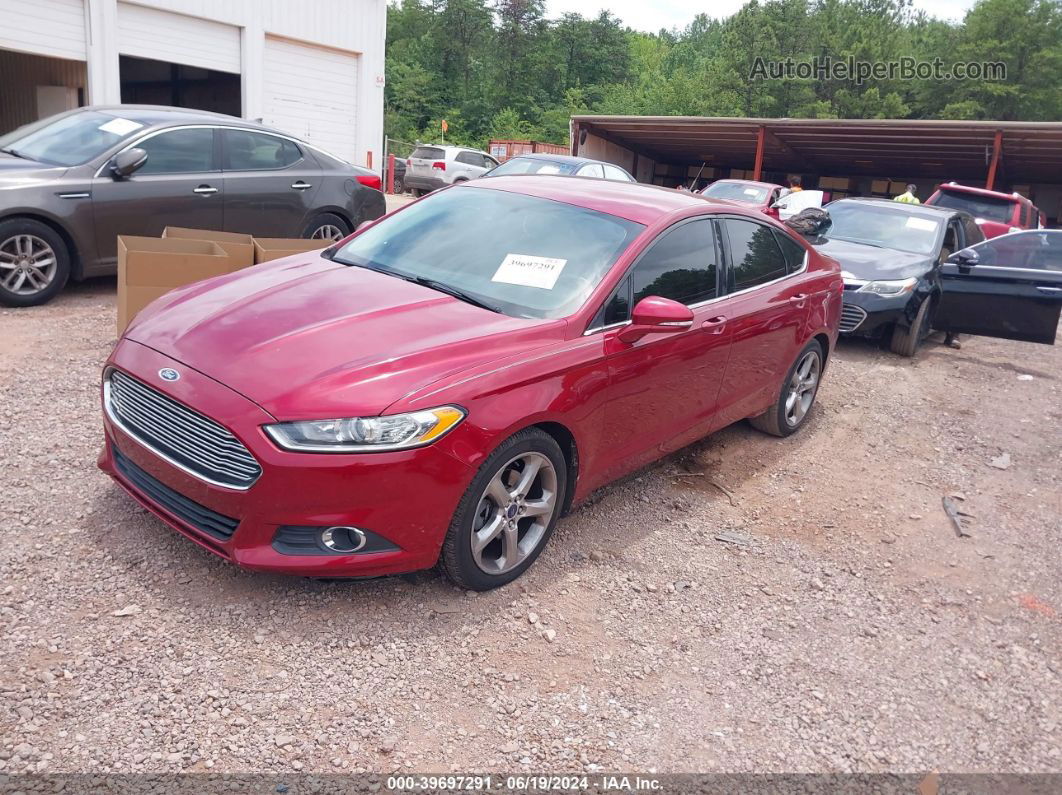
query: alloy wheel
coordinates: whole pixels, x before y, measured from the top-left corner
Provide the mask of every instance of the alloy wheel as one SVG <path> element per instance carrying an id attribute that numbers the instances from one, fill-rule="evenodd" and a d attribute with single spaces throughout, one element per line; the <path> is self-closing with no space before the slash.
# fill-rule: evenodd
<path id="1" fill-rule="evenodd" d="M 33 234 L 17 234 L 0 243 L 0 286 L 13 294 L 25 296 L 34 295 L 42 291 L 51 284 L 57 272 L 58 264 L 55 252 L 47 242 Z"/>
<path id="2" fill-rule="evenodd" d="M 311 234 L 311 239 L 320 239 L 329 240 L 335 242 L 343 238 L 346 235 L 338 227 L 332 224 L 322 224 Z"/>
<path id="3" fill-rule="evenodd" d="M 474 561 L 483 572 L 493 575 L 503 574 L 520 565 L 541 543 L 557 507 L 558 478 L 553 463 L 542 453 L 528 452 L 512 458 L 496 471 L 482 494 L 473 518 L 471 549 Z"/>
<path id="4" fill-rule="evenodd" d="M 791 427 L 798 426 L 807 413 L 813 402 L 821 370 L 821 360 L 818 352 L 810 349 L 800 360 L 795 368 L 789 383 L 789 389 L 785 403 L 785 416 L 787 424 Z"/>

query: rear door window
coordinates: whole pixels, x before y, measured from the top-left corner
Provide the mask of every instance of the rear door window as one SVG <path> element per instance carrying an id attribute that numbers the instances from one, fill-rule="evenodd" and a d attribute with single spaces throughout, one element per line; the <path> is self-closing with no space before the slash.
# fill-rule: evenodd
<path id="1" fill-rule="evenodd" d="M 785 276 L 788 271 L 786 262 L 772 229 L 768 226 L 751 221 L 728 218 L 725 222 L 731 255 L 730 262 L 730 289 L 735 292 L 754 287 Z"/>
<path id="2" fill-rule="evenodd" d="M 293 142 L 272 135 L 241 130 L 224 130 L 223 137 L 225 168 L 229 170 L 243 170 L 250 171 L 283 169 L 297 162 L 303 155 Z"/>
<path id="3" fill-rule="evenodd" d="M 793 273 L 797 272 L 803 268 L 806 255 L 806 251 L 799 243 L 795 241 L 787 234 L 775 228 L 774 232 L 786 263 L 787 273 Z"/>

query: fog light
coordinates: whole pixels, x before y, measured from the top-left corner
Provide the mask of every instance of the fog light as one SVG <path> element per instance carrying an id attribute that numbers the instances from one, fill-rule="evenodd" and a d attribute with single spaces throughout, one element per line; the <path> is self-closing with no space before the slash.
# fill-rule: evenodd
<path id="1" fill-rule="evenodd" d="M 328 527 L 321 532 L 321 543 L 330 550 L 342 553 L 353 553 L 359 551 L 367 544 L 366 534 L 358 528 L 350 527 Z"/>

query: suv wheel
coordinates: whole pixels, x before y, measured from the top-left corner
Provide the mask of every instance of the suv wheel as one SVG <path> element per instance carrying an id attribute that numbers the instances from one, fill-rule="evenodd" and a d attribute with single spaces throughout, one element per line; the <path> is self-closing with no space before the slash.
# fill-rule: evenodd
<path id="1" fill-rule="evenodd" d="M 63 287 L 69 278 L 70 268 L 70 257 L 66 244 L 57 232 L 47 225 L 33 219 L 10 219 L 0 223 L 0 303 L 10 306 L 21 307 L 40 305 L 52 299 Z"/>

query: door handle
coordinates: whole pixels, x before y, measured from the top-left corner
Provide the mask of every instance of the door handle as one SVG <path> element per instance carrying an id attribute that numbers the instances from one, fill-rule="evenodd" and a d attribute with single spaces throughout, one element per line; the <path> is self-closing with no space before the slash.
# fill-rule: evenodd
<path id="1" fill-rule="evenodd" d="M 204 184 L 193 189 L 193 192 L 200 195 L 208 196 L 217 193 L 218 189 L 212 186 Z"/>
<path id="2" fill-rule="evenodd" d="M 307 183 L 301 180 L 299 180 L 289 186 L 293 189 L 301 191 L 306 190 L 312 187 L 312 184 Z"/>
<path id="3" fill-rule="evenodd" d="M 724 332 L 727 319 L 725 316 L 718 316 L 706 320 L 701 324 L 701 328 L 707 330 L 713 334 L 720 334 Z"/>
<path id="4" fill-rule="evenodd" d="M 806 294 L 802 293 L 791 297 L 788 299 L 790 303 L 800 306 L 802 306 L 809 296 Z"/>
<path id="5" fill-rule="evenodd" d="M 1037 290 L 1041 292 L 1046 293 L 1053 294 L 1062 293 L 1062 288 L 1058 287 L 1042 286 L 1037 286 Z"/>

